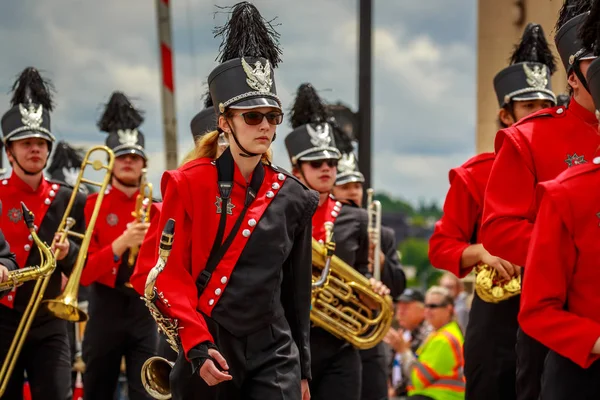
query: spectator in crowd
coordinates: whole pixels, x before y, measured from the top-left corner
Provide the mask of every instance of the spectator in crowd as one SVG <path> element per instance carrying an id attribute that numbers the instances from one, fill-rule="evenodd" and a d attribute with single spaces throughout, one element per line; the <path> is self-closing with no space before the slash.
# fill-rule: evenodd
<path id="1" fill-rule="evenodd" d="M 447 289 L 454 300 L 454 310 L 456 319 L 463 333 L 466 332 L 469 316 L 470 307 L 468 305 L 468 296 L 465 291 L 461 280 L 453 274 L 449 272 L 445 272 L 440 279 L 439 285 Z"/>
<path id="2" fill-rule="evenodd" d="M 410 383 L 408 387 L 408 400 L 465 400 L 465 381 L 463 371 L 464 362 L 463 357 L 463 336 L 454 316 L 454 299 L 447 289 L 439 286 L 433 286 L 427 292 L 425 298 L 425 318 L 434 330 L 417 349 L 416 354 L 412 348 L 412 343 L 404 339 L 402 335 L 395 332 L 390 335 L 386 336 L 386 340 L 391 344 L 395 352 L 400 354 L 403 375 L 410 377 Z"/>
<path id="3" fill-rule="evenodd" d="M 421 291 L 410 288 L 405 290 L 402 294 L 395 299 L 396 307 L 396 314 L 395 316 L 400 327 L 398 330 L 391 328 L 385 336 L 384 340 L 392 349 L 396 348 L 398 343 L 409 343 L 410 348 L 414 354 L 433 329 L 425 319 L 425 298 Z M 393 362 L 390 368 L 391 371 L 390 382 L 397 396 L 407 395 L 408 377 L 403 374 L 400 367 L 401 357 L 396 351 L 393 351 Z"/>

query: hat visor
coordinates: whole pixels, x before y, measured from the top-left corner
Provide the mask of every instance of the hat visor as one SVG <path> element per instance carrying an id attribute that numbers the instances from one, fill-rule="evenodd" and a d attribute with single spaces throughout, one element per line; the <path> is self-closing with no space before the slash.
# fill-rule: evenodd
<path id="1" fill-rule="evenodd" d="M 533 91 L 531 92 L 523 93 L 512 98 L 511 101 L 520 101 L 543 100 L 547 100 L 553 102 L 553 104 L 556 104 L 556 97 L 548 93 L 540 91 Z"/>
<path id="2" fill-rule="evenodd" d="M 133 154 L 141 156 L 144 160 L 147 160 L 147 156 L 146 156 L 145 152 L 137 148 L 122 148 L 124 149 L 120 149 L 114 153 L 115 158 L 126 155 Z"/>
<path id="3" fill-rule="evenodd" d="M 338 149 L 329 148 L 324 149 L 315 149 L 315 151 L 308 152 L 308 153 L 301 156 L 297 161 L 310 161 L 321 160 L 334 159 L 338 160 L 341 158 L 341 154 Z"/>
<path id="4" fill-rule="evenodd" d="M 55 137 L 51 134 L 45 132 L 34 130 L 25 131 L 19 132 L 9 137 L 8 140 L 9 142 L 27 139 L 34 138 L 39 138 L 44 139 L 51 142 L 55 142 Z"/>
<path id="5" fill-rule="evenodd" d="M 361 173 L 354 172 L 349 174 L 338 175 L 338 178 L 336 179 L 335 186 L 340 186 L 349 183 L 357 182 L 360 183 L 364 183 L 364 178 Z"/>
<path id="6" fill-rule="evenodd" d="M 272 107 L 281 110 L 280 104 L 274 99 L 270 97 L 254 97 L 256 98 L 245 99 L 235 103 L 229 106 L 228 108 L 235 109 L 251 109 L 265 107 Z"/>

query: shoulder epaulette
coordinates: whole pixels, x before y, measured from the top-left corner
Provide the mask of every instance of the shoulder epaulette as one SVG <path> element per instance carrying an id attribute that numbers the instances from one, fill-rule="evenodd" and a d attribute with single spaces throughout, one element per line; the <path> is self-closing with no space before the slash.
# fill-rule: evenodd
<path id="1" fill-rule="evenodd" d="M 495 153 L 491 152 L 486 152 L 488 153 L 482 153 L 475 156 L 466 161 L 461 167 L 466 168 L 468 168 L 485 161 L 494 160 L 495 156 Z"/>

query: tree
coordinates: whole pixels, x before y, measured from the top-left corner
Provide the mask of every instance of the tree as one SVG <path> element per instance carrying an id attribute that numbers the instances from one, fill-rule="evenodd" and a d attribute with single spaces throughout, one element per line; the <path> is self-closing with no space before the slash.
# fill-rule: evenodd
<path id="1" fill-rule="evenodd" d="M 417 280 L 421 286 L 428 287 L 435 284 L 439 279 L 442 273 L 434 268 L 430 263 L 428 256 L 428 243 L 426 240 L 417 238 L 409 238 L 400 244 L 399 248 L 402 256 L 402 264 L 408 266 L 414 266 L 416 270 Z"/>

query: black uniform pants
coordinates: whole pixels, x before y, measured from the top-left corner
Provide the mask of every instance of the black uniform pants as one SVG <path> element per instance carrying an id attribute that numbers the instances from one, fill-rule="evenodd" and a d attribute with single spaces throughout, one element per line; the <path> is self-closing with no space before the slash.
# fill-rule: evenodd
<path id="1" fill-rule="evenodd" d="M 34 323 L 28 334 L 4 394 L 0 399 L 5 400 L 23 400 L 24 371 L 26 372 L 33 400 L 64 400 L 71 399 L 72 394 L 71 385 L 71 358 L 68 339 L 66 321 L 58 320 L 50 320 L 45 323 L 39 324 Z M 7 353 L 15 333 L 17 326 L 15 322 L 0 318 L 0 362 L 4 362 Z"/>
<path id="2" fill-rule="evenodd" d="M 83 375 L 84 393 L 84 400 L 108 400 L 113 399 L 121 369 L 121 360 L 125 357 L 128 394 L 129 400 L 151 399 L 143 387 L 141 380 L 141 369 L 144 362 L 156 354 L 157 334 L 156 324 L 145 306 L 138 296 L 120 297 L 117 291 L 104 287 L 114 293 L 112 299 L 103 301 L 93 297 L 90 300 L 90 318 L 87 324 L 82 347 L 82 355 L 87 369 Z"/>
<path id="3" fill-rule="evenodd" d="M 541 389 L 541 381 L 546 357 L 548 353 L 548 348 L 526 334 L 519 328 L 517 336 L 516 352 L 517 354 L 516 391 L 518 400 L 538 400 Z"/>
<path id="4" fill-rule="evenodd" d="M 545 361 L 539 400 L 595 400 L 600 399 L 600 361 L 596 361 L 587 369 L 582 368 L 568 359 L 558 354 L 553 351 L 549 351 Z"/>
<path id="5" fill-rule="evenodd" d="M 229 372 L 233 379 L 211 387 L 197 374 L 193 374 L 192 366 L 180 351 L 170 377 L 172 400 L 264 400 L 301 400 L 301 375 L 298 349 L 292 338 L 289 326 L 286 319 L 282 317 L 256 332 L 244 337 L 236 337 L 221 327 L 216 322 L 205 317 L 211 333 L 220 353 L 225 357 L 229 367 Z"/>
<path id="6" fill-rule="evenodd" d="M 516 374 L 516 354 L 515 349 L 518 326 L 517 318 L 519 309 L 520 296 L 516 296 L 496 304 L 485 302 L 475 294 L 469 318 L 469 325 L 465 337 L 464 352 L 465 364 L 464 369 L 466 380 L 466 400 L 516 400 L 515 380 Z"/>
<path id="7" fill-rule="evenodd" d="M 361 400 L 385 400 L 388 398 L 387 387 L 387 379 L 388 375 L 386 359 L 386 345 L 382 342 L 370 349 L 359 351 L 362 363 L 362 379 Z"/>
<path id="8" fill-rule="evenodd" d="M 329 400 L 334 399 L 359 400 L 361 395 L 362 366 L 359 351 L 347 343 L 341 341 L 322 329 L 314 327 L 311 331 L 311 357 L 312 379 L 310 386 L 311 400 Z"/>

